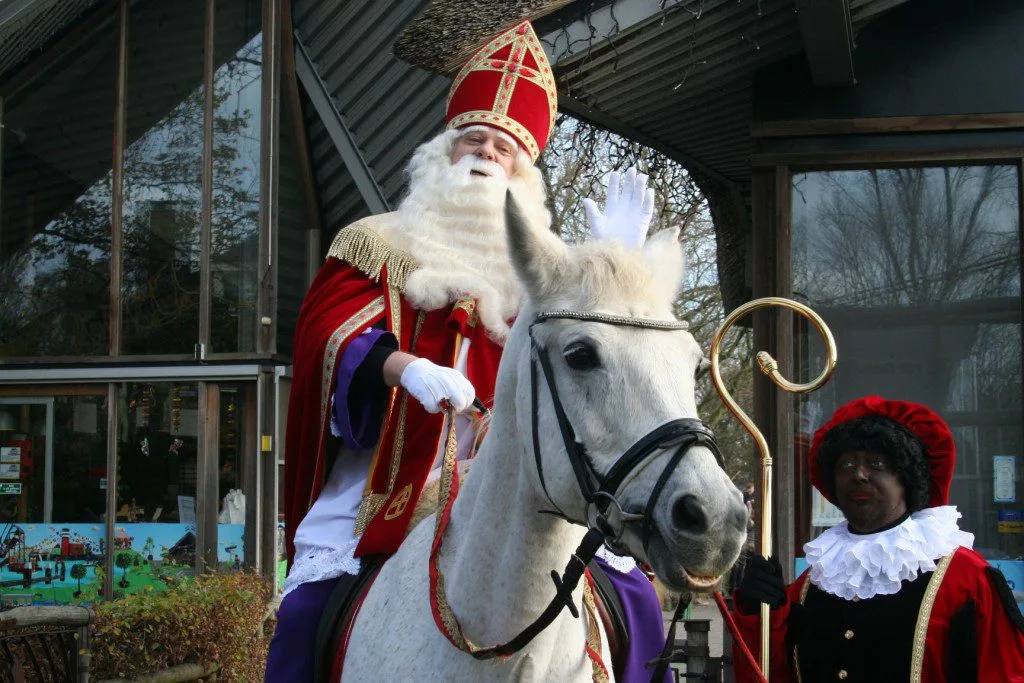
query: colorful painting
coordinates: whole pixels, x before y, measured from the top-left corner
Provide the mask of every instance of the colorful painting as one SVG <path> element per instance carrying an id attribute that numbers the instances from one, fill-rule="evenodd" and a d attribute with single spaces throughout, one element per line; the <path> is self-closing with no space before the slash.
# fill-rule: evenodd
<path id="1" fill-rule="evenodd" d="M 92 603 L 102 596 L 106 547 L 103 524 L 27 524 L 8 523 L 0 536 L 0 605 Z M 181 575 L 190 575 L 195 561 L 195 534 L 193 525 L 162 523 L 125 523 L 115 526 L 113 545 L 115 596 L 143 590 L 163 589 Z M 219 524 L 218 529 L 218 558 L 223 568 L 239 568 L 242 560 L 244 524 Z"/>

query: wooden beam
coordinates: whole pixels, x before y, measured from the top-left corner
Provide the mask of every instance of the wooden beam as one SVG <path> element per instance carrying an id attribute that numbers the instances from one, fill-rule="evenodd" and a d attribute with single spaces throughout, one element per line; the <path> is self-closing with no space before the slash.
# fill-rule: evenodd
<path id="1" fill-rule="evenodd" d="M 205 0 L 204 13 L 204 64 L 203 69 L 204 91 L 201 169 L 201 177 L 199 287 L 199 311 L 198 338 L 194 359 L 205 362 L 207 353 L 213 350 L 211 346 L 212 330 L 212 274 L 213 240 L 212 236 L 214 144 L 215 74 L 214 50 L 215 40 L 215 0 Z"/>
<path id="2" fill-rule="evenodd" d="M 848 0 L 796 0 L 795 5 L 800 29 L 814 84 L 818 86 L 846 86 L 856 84 L 852 56 L 853 38 Z"/>
<path id="3" fill-rule="evenodd" d="M 932 115 L 890 117 L 757 121 L 751 123 L 751 135 L 758 138 L 815 136 L 822 135 L 880 134 L 983 130 L 1014 129 L 1024 128 L 1024 113 L 992 113 L 986 114 Z"/>
<path id="4" fill-rule="evenodd" d="M 196 573 L 218 570 L 218 516 L 220 498 L 218 488 L 220 420 L 220 384 L 206 382 L 198 382 L 198 435 L 196 509 Z"/>
<path id="5" fill-rule="evenodd" d="M 127 106 L 128 38 L 130 5 L 128 0 L 120 0 L 118 6 L 118 41 L 116 94 L 113 139 L 113 150 L 111 184 L 111 235 L 108 304 L 109 311 L 108 334 L 108 354 L 113 357 L 119 357 L 122 351 L 123 321 L 122 279 L 123 271 L 123 235 L 125 152 L 127 148 Z"/>
<path id="6" fill-rule="evenodd" d="M 1024 151 L 1023 147 L 1001 147 L 997 148 L 931 149 L 907 149 L 825 152 L 799 153 L 766 153 L 750 155 L 750 167 L 762 167 L 780 165 L 799 167 L 828 165 L 831 169 L 854 168 L 870 165 L 880 167 L 899 165 L 922 165 L 964 162 L 997 162 L 1016 163 Z"/>

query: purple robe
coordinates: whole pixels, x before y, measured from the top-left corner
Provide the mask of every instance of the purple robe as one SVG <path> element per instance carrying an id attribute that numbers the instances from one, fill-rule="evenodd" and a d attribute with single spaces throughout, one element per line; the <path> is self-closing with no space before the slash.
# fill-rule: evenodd
<path id="1" fill-rule="evenodd" d="M 599 557 L 595 560 L 604 570 L 614 587 L 623 606 L 626 629 L 629 636 L 630 649 L 627 655 L 620 683 L 647 683 L 651 680 L 652 670 L 645 667 L 646 663 L 660 656 L 666 638 L 660 601 L 650 580 L 636 566 L 628 573 L 619 572 Z M 671 683 L 671 667 L 665 673 L 665 683 Z"/>

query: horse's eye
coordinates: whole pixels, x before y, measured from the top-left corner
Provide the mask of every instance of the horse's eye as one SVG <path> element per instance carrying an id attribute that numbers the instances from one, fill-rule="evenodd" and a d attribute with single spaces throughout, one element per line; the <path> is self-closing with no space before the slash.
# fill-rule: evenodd
<path id="1" fill-rule="evenodd" d="M 581 342 L 577 342 L 568 346 L 564 351 L 563 355 L 569 367 L 575 370 L 590 370 L 600 366 L 600 361 L 596 350 L 589 344 Z"/>

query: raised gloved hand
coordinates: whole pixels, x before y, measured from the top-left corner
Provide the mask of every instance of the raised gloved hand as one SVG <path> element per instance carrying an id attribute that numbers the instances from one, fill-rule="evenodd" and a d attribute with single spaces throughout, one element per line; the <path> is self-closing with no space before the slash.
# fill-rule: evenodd
<path id="1" fill-rule="evenodd" d="M 774 609 L 786 603 L 786 591 L 782 576 L 782 570 L 777 557 L 773 556 L 768 560 L 759 554 L 754 553 L 747 557 L 741 580 L 736 589 L 736 597 L 740 604 L 741 609 L 746 612 L 753 612 L 759 609 L 759 603 L 765 603 Z"/>
<path id="2" fill-rule="evenodd" d="M 448 401 L 457 412 L 463 412 L 472 406 L 475 395 L 475 389 L 466 377 L 457 370 L 437 365 L 424 358 L 418 358 L 407 365 L 401 373 L 400 384 L 431 413 L 438 413 L 442 408 L 441 401 Z"/>
<path id="3" fill-rule="evenodd" d="M 654 211 L 654 190 L 646 188 L 648 177 L 643 174 L 638 174 L 635 167 L 629 167 L 620 186 L 620 174 L 614 170 L 609 176 L 606 204 L 603 213 L 594 201 L 588 198 L 583 202 L 588 224 L 592 234 L 598 239 L 606 241 L 617 241 L 629 248 L 639 248 L 644 244 Z"/>

